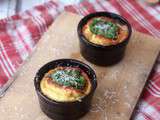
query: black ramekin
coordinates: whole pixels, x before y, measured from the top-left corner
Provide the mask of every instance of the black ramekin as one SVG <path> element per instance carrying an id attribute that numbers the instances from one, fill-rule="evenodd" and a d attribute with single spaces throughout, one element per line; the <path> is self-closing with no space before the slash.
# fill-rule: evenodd
<path id="1" fill-rule="evenodd" d="M 129 40 L 131 36 L 132 31 L 131 26 L 127 20 L 121 16 L 113 13 L 107 12 L 95 12 L 97 13 L 92 13 L 88 15 L 81 19 L 78 25 L 77 31 L 79 39 L 80 47 L 80 51 L 83 57 L 87 60 L 94 64 L 103 66 L 112 65 L 118 63 L 123 57 L 125 52 L 126 46 L 127 45 Z M 116 45 L 104 46 L 95 44 L 91 42 L 83 35 L 82 30 L 83 26 L 87 23 L 87 21 L 94 17 L 99 17 L 101 16 L 108 17 L 114 19 L 122 24 L 127 26 L 128 28 L 128 35 L 124 41 Z"/>
<path id="2" fill-rule="evenodd" d="M 72 59 L 59 59 L 50 62 L 41 67 L 37 73 L 35 78 L 34 79 L 35 90 L 36 90 L 41 108 L 44 113 L 49 117 L 55 120 L 75 120 L 81 117 L 86 114 L 89 110 L 91 105 L 91 101 L 94 93 L 97 86 L 96 75 L 92 68 L 85 64 L 79 61 Z M 51 99 L 44 95 L 41 91 L 40 86 L 40 82 L 44 75 L 46 73 L 50 70 L 55 68 L 59 66 L 65 66 L 78 67 L 84 71 L 89 77 L 91 81 L 91 85 L 92 85 L 90 93 L 81 99 L 81 103 L 80 101 L 68 102 L 58 102 Z"/>

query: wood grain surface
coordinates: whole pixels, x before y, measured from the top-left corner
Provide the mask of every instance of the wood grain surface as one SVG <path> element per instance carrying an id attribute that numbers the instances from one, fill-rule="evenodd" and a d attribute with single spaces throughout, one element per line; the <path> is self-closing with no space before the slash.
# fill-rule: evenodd
<path id="1" fill-rule="evenodd" d="M 128 45 L 124 59 L 119 63 L 113 66 L 109 67 L 100 67 L 92 64 L 88 62 L 80 55 L 79 51 L 79 47 L 77 35 L 77 25 L 81 17 L 70 13 L 63 13 L 58 17 L 54 23 L 45 34 L 41 39 L 37 46 L 36 50 L 28 62 L 24 65 L 15 81 L 8 91 L 4 97 L 0 99 L 0 119 L 3 120 L 50 120 L 40 109 L 38 101 L 37 96 L 34 89 L 33 81 L 35 74 L 40 67 L 46 63 L 53 60 L 60 58 L 74 58 L 82 61 L 90 65 L 96 72 L 97 76 L 98 86 L 93 99 L 92 106 L 90 112 L 81 120 L 129 120 L 134 108 L 143 89 L 146 81 L 155 61 L 160 49 L 160 45 L 159 41 L 149 36 L 134 31 L 131 40 Z"/>

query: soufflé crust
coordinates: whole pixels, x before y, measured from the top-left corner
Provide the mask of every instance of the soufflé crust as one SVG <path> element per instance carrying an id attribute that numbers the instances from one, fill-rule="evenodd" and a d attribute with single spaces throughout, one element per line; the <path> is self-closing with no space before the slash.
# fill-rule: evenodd
<path id="1" fill-rule="evenodd" d="M 91 84 L 90 80 L 88 76 L 84 71 L 79 68 L 75 67 L 58 67 L 56 68 L 51 70 L 46 73 L 40 83 L 41 92 L 46 96 L 51 99 L 60 102 L 66 102 L 81 101 L 81 97 L 82 98 L 87 95 L 88 95 L 91 90 Z"/>
<path id="2" fill-rule="evenodd" d="M 115 20 L 111 18 L 107 17 L 93 17 L 83 26 L 82 31 L 83 35 L 87 38 L 88 41 L 98 45 L 107 46 L 111 45 L 115 45 L 122 42 L 127 38 L 128 34 L 128 30 L 127 25 L 124 25 L 118 22 L 118 20 Z"/>

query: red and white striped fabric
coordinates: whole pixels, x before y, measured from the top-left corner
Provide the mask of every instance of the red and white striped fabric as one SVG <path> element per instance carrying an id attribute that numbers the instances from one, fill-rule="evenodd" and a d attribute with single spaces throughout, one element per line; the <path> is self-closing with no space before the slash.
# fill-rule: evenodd
<path id="1" fill-rule="evenodd" d="M 39 6 L 34 7 L 34 8 L 5 19 L 0 20 L 0 93 L 4 92 L 9 85 L 10 85 L 13 80 L 12 79 L 18 69 L 34 49 L 36 44 L 42 35 L 47 29 L 47 28 L 61 12 L 64 10 L 76 13 L 84 16 L 92 12 L 99 11 L 107 11 L 114 12 L 123 16 L 130 22 L 133 28 L 139 31 L 144 33 L 149 34 L 155 37 L 160 38 L 160 5 L 150 6 L 140 0 L 108 0 L 110 1 L 102 0 L 93 0 L 90 2 L 87 0 L 85 0 L 79 4 L 73 5 L 64 6 L 63 4 L 56 2 L 50 1 Z M 139 102 L 139 105 L 136 110 L 137 112 L 133 119 L 138 120 L 160 120 L 160 56 L 157 60 L 153 70 L 149 78 L 148 84 L 145 88 L 143 95 Z"/>

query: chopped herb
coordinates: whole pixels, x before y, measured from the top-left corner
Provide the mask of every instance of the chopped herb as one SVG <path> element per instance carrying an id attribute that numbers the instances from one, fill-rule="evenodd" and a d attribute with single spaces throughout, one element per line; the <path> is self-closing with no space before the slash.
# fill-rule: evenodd
<path id="1" fill-rule="evenodd" d="M 89 27 L 91 32 L 97 35 L 101 35 L 107 38 L 112 39 L 116 39 L 118 35 L 118 29 L 119 29 L 117 25 L 112 22 L 109 22 L 104 20 L 100 18 L 94 18 L 92 22 Z"/>
<path id="2" fill-rule="evenodd" d="M 78 89 L 83 89 L 85 85 L 85 78 L 81 75 L 81 71 L 73 69 L 66 69 L 64 70 L 58 70 L 52 74 L 51 73 L 51 78 L 57 83 L 61 85 L 72 87 Z"/>

